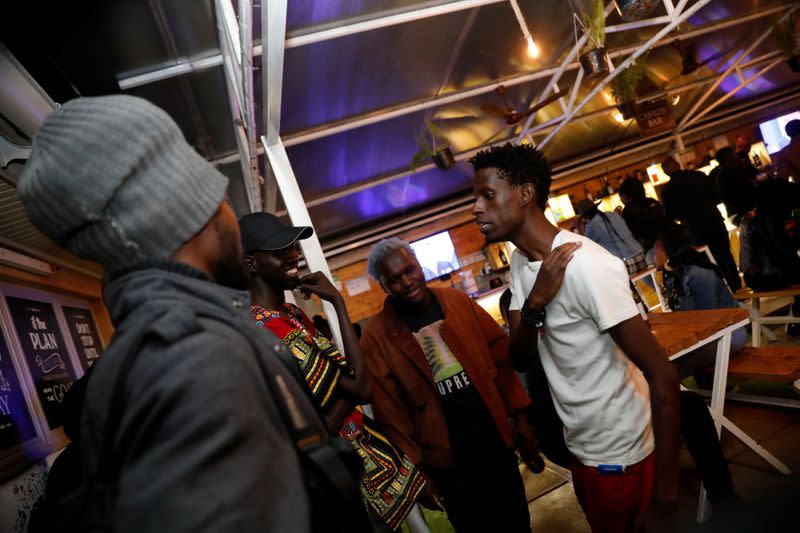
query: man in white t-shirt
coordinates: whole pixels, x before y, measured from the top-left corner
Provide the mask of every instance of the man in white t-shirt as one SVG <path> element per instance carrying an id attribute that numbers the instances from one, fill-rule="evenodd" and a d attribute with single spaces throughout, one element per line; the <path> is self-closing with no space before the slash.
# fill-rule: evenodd
<path id="1" fill-rule="evenodd" d="M 624 263 L 592 241 L 553 226 L 543 215 L 551 181 L 549 165 L 540 152 L 531 146 L 506 145 L 479 152 L 471 161 L 475 170 L 473 212 L 488 243 L 509 240 L 517 246 L 511 262 L 511 358 L 517 369 L 529 368 L 532 358 L 539 357 L 550 387 L 557 412 L 564 423 L 566 444 L 575 458 L 572 468 L 575 491 L 593 531 L 635 531 L 640 527 L 669 530 L 677 497 L 679 445 L 679 382 L 673 366 L 637 312 Z"/>

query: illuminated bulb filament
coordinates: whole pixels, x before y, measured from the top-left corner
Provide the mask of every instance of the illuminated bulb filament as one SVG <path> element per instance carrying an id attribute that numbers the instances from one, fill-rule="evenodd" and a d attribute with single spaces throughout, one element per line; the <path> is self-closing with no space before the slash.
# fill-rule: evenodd
<path id="1" fill-rule="evenodd" d="M 526 38 L 527 42 L 527 50 L 530 57 L 535 59 L 539 56 L 540 52 L 539 47 L 530 35 Z"/>

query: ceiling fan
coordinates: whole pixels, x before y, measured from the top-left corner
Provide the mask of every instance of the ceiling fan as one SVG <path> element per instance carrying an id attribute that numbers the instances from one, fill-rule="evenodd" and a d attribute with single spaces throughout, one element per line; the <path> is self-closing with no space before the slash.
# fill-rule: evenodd
<path id="1" fill-rule="evenodd" d="M 689 75 L 695 72 L 700 68 L 723 57 L 736 49 L 748 41 L 750 35 L 746 34 L 741 37 L 731 46 L 724 48 L 702 61 L 699 61 L 697 53 L 698 46 L 696 40 L 687 44 L 682 42 L 678 39 L 673 42 L 673 46 L 677 49 L 680 55 L 682 68 L 679 76 Z"/>
<path id="2" fill-rule="evenodd" d="M 492 103 L 483 104 L 480 109 L 491 115 L 504 121 L 505 125 L 481 144 L 486 144 L 490 142 L 508 128 L 514 127 L 526 118 L 568 94 L 568 90 L 562 90 L 552 94 L 537 104 L 522 112 L 518 111 L 509 101 L 506 94 L 504 85 L 499 85 L 496 90 L 498 94 L 502 97 L 506 106 L 504 108 Z"/>
<path id="3" fill-rule="evenodd" d="M 555 93 L 536 105 L 523 112 L 519 112 L 509 101 L 506 95 L 506 90 L 504 85 L 499 85 L 495 91 L 502 97 L 506 107 L 502 108 L 496 104 L 490 103 L 481 105 L 481 109 L 491 115 L 503 120 L 509 125 L 514 125 L 520 122 L 525 118 L 554 101 L 566 95 L 568 91 L 564 90 Z"/>

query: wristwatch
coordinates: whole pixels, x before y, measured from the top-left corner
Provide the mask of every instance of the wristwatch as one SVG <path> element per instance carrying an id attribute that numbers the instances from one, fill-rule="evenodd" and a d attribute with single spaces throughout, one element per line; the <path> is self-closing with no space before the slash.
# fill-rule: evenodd
<path id="1" fill-rule="evenodd" d="M 546 317 L 546 311 L 544 307 L 540 311 L 536 312 L 531 311 L 528 306 L 528 299 L 526 299 L 520 310 L 521 319 L 530 326 L 541 329 L 544 325 Z"/>

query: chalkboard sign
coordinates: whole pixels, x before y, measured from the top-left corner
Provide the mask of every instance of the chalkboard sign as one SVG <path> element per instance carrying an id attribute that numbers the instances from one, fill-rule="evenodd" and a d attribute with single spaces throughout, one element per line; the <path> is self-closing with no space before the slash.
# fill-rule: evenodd
<path id="1" fill-rule="evenodd" d="M 69 332 L 79 356 L 80 362 L 85 370 L 93 364 L 102 352 L 102 344 L 90 310 L 81 308 L 62 306 L 62 310 L 67 323 Z"/>
<path id="2" fill-rule="evenodd" d="M 25 358 L 50 428 L 55 429 L 63 424 L 62 404 L 64 395 L 75 380 L 75 375 L 60 328 L 56 319 L 53 306 L 48 303 L 13 297 L 6 297 L 7 301 Z"/>
<path id="3" fill-rule="evenodd" d="M 0 329 L 0 449 L 7 449 L 36 437 L 36 432 L 21 389 L 19 381 L 12 362 L 5 336 Z"/>

